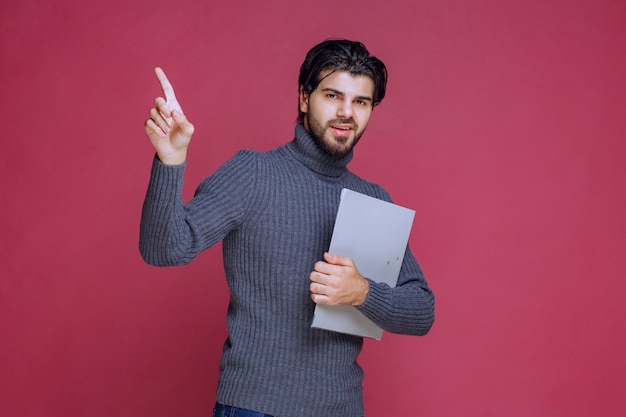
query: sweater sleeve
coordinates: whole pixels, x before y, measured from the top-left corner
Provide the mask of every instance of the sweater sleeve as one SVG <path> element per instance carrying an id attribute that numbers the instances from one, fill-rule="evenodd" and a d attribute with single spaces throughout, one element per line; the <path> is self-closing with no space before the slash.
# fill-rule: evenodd
<path id="1" fill-rule="evenodd" d="M 383 283 L 379 283 L 369 280 L 370 289 L 365 302 L 357 308 L 371 320 L 386 331 L 399 334 L 416 335 L 426 335 L 434 323 L 434 296 L 425 279 L 421 269 L 408 247 L 407 248 L 397 283 L 395 288 Z"/>
<path id="2" fill-rule="evenodd" d="M 434 310 L 435 300 L 434 293 L 429 287 L 421 268 L 407 245 L 403 261 L 395 287 L 368 279 L 370 286 L 369 292 L 365 302 L 357 308 L 367 317 L 384 330 L 392 333 L 410 335 L 424 335 L 428 333 L 434 322 L 435 315 Z M 369 188 L 372 196 L 393 203 L 391 197 L 383 187 L 373 184 L 373 188 Z"/>
<path id="3" fill-rule="evenodd" d="M 184 265 L 190 262 L 201 252 L 223 239 L 226 234 L 235 229 L 244 221 L 247 210 L 248 197 L 254 188 L 255 168 L 255 153 L 250 151 L 240 151 L 237 155 L 222 166 L 213 174 L 204 180 L 197 189 L 193 199 L 184 205 L 182 199 L 182 188 L 185 165 L 169 166 L 162 163 L 155 157 L 152 168 L 150 180 L 143 207 L 140 228 L 139 250 L 144 260 L 151 265 L 160 266 Z"/>

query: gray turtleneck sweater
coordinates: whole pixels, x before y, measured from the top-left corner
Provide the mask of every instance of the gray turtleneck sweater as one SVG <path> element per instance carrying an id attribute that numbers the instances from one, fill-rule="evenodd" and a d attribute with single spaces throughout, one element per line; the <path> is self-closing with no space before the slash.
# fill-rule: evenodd
<path id="1" fill-rule="evenodd" d="M 353 153 L 336 160 L 321 150 L 302 126 L 298 125 L 292 142 L 268 152 L 241 151 L 200 184 L 193 199 L 184 206 L 182 199 L 182 179 L 185 165 L 167 166 L 155 158 L 143 210 L 140 231 L 140 252 L 147 263 L 159 266 L 184 265 L 217 242 L 223 241 L 223 260 L 230 296 L 227 318 L 228 335 L 221 360 L 217 400 L 224 404 L 257 411 L 278 417 L 363 416 L 362 385 L 363 372 L 356 360 L 362 348 L 362 338 L 311 328 L 314 306 L 309 293 L 309 274 L 329 245 L 342 187 L 388 201 L 390 197 L 383 188 L 360 178 L 346 169 Z M 385 330 L 399 334 L 422 335 L 427 333 L 434 321 L 434 298 L 414 257 L 407 248 L 397 286 L 393 288 L 370 281 L 369 295 L 359 310 Z"/>

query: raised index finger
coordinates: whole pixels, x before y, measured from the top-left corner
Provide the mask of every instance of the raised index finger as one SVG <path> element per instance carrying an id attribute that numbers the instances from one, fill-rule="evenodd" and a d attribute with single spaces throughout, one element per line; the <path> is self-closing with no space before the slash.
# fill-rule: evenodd
<path id="1" fill-rule="evenodd" d="M 170 104 L 176 102 L 176 97 L 172 86 L 164 72 L 160 67 L 155 68 L 155 73 L 165 97 L 166 101 Z"/>

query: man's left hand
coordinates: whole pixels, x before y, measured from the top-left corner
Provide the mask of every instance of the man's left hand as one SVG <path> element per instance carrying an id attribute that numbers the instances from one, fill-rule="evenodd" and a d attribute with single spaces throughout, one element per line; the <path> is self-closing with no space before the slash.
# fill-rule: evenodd
<path id="1" fill-rule="evenodd" d="M 350 305 L 357 306 L 364 303 L 369 291 L 369 281 L 362 277 L 358 271 L 352 259 L 334 254 L 324 253 L 324 261 L 320 261 L 315 264 L 314 269 L 310 275 L 311 285 L 310 283 L 311 298 L 316 304 L 339 305 Z"/>

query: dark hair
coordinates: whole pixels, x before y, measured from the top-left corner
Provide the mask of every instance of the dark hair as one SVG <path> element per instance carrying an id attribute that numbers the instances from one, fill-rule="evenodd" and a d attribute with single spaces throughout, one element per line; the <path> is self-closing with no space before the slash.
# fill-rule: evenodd
<path id="1" fill-rule="evenodd" d="M 385 96 L 387 79 L 387 70 L 382 61 L 371 55 L 362 43 L 343 39 L 323 41 L 309 50 L 304 61 L 301 66 L 298 82 L 298 89 L 303 88 L 304 93 L 311 94 L 317 87 L 322 80 L 321 73 L 326 70 L 339 71 L 347 71 L 354 75 L 364 75 L 370 77 L 374 82 L 373 106 L 379 104 Z M 298 104 L 298 122 L 302 123 L 304 116 Z"/>

